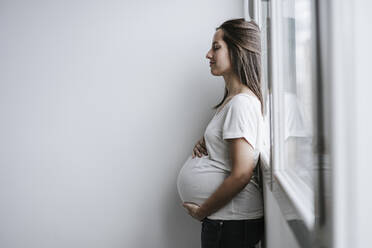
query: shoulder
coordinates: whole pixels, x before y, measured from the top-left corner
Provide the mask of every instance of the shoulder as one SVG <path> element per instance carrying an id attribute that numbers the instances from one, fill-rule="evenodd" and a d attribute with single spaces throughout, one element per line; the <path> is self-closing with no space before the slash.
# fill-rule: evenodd
<path id="1" fill-rule="evenodd" d="M 231 99 L 231 103 L 228 107 L 226 111 L 225 120 L 226 122 L 233 121 L 237 121 L 242 123 L 253 122 L 257 121 L 259 117 L 260 113 L 260 103 L 256 103 L 255 99 L 253 97 L 242 95 L 238 95 Z"/>
<path id="2" fill-rule="evenodd" d="M 260 103 L 257 97 L 248 95 L 246 94 L 235 95 L 231 100 L 230 109 L 237 111 L 248 111 L 246 110 L 255 111 L 260 108 Z"/>

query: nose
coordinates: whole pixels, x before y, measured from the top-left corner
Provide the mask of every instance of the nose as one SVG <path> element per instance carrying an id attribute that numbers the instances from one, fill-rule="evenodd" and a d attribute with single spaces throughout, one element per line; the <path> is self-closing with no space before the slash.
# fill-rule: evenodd
<path id="1" fill-rule="evenodd" d="M 208 59 L 212 59 L 211 50 L 209 50 L 206 55 L 207 60 Z"/>

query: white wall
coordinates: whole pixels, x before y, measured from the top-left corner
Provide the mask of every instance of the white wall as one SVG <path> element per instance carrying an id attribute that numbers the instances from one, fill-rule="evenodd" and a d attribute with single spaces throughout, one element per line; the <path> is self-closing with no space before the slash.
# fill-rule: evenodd
<path id="1" fill-rule="evenodd" d="M 372 241 L 371 230 L 372 215 L 371 211 L 372 207 L 371 186 L 372 162 L 371 151 L 372 127 L 371 104 L 372 106 L 371 93 L 372 89 L 371 82 L 371 71 L 370 63 L 372 55 L 372 34 L 370 30 L 372 3 L 365 0 L 354 1 L 355 5 L 355 20 L 354 24 L 355 30 L 354 44 L 355 48 L 355 80 L 357 83 L 355 90 L 355 111 L 356 123 L 355 128 L 356 132 L 355 143 L 356 146 L 355 153 L 356 162 L 357 166 L 355 172 L 355 195 L 353 199 L 355 206 L 354 212 L 356 217 L 356 223 L 357 227 L 354 231 L 355 235 L 353 241 L 359 248 L 371 246 Z"/>
<path id="2" fill-rule="evenodd" d="M 300 247 L 295 237 L 286 220 L 286 218 L 291 218 L 294 214 L 289 211 L 289 212 L 284 213 L 288 216 L 284 216 L 283 212 L 280 208 L 277 200 L 274 196 L 270 189 L 266 179 L 264 177 L 264 195 L 265 217 L 265 234 L 266 248 L 298 248 Z"/>
<path id="3" fill-rule="evenodd" d="M 205 55 L 210 47 L 215 28 L 226 19 L 243 17 L 242 1 L 217 0 L 199 1 L 117 1 L 113 0 L 27 1 L 2 0 L 0 4 L 0 138 L 0 247 L 4 248 L 129 247 L 200 247 L 200 224 L 186 213 L 177 194 L 176 178 L 183 163 L 202 134 L 213 113 L 211 107 L 220 101 L 224 87 L 223 79 L 211 76 Z"/>
<path id="4" fill-rule="evenodd" d="M 336 128 L 332 131 L 335 157 L 334 162 L 334 224 L 334 243 L 337 248 L 355 247 L 359 248 L 370 247 L 372 242 L 371 227 L 372 217 L 371 176 L 372 172 L 371 143 L 372 136 L 371 97 L 371 63 L 372 51 L 371 47 L 372 37 L 370 25 L 372 18 L 371 13 L 372 5 L 371 1 L 364 0 L 348 1 L 338 1 L 332 0 L 331 20 L 334 38 L 330 44 L 332 48 L 332 59 L 333 63 L 332 70 L 334 96 L 333 97 L 333 112 Z"/>

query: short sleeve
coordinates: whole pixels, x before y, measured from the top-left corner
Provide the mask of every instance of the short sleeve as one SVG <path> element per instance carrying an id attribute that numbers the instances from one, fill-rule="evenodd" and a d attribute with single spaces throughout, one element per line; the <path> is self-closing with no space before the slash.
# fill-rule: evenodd
<path id="1" fill-rule="evenodd" d="M 251 146 L 256 150 L 256 143 L 258 128 L 258 124 L 257 107 L 254 102 L 249 99 L 243 97 L 230 100 L 232 101 L 226 112 L 226 116 L 224 121 L 222 133 L 222 137 L 224 140 L 227 139 L 238 138 L 242 137 L 246 139 Z"/>

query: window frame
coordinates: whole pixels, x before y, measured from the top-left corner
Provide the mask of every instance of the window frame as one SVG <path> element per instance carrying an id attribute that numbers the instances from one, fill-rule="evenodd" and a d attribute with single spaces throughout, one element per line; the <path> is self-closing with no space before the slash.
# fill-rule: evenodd
<path id="1" fill-rule="evenodd" d="M 271 38 L 269 42 L 271 43 L 271 61 L 268 63 L 272 66 L 271 70 L 272 74 L 271 81 L 273 100 L 272 108 L 270 111 L 273 116 L 272 129 L 273 146 L 277 148 L 272 150 L 273 154 L 272 155 L 273 159 L 271 167 L 271 170 L 273 181 L 277 181 L 305 224 L 308 230 L 313 230 L 315 223 L 315 187 L 312 189 L 291 170 L 286 169 L 284 151 L 285 144 L 284 139 L 284 131 L 285 127 L 284 120 L 284 67 L 282 62 L 284 57 L 283 50 L 283 19 L 282 2 L 275 0 L 270 0 L 271 22 Z M 313 3 L 311 5 L 313 8 Z"/>

